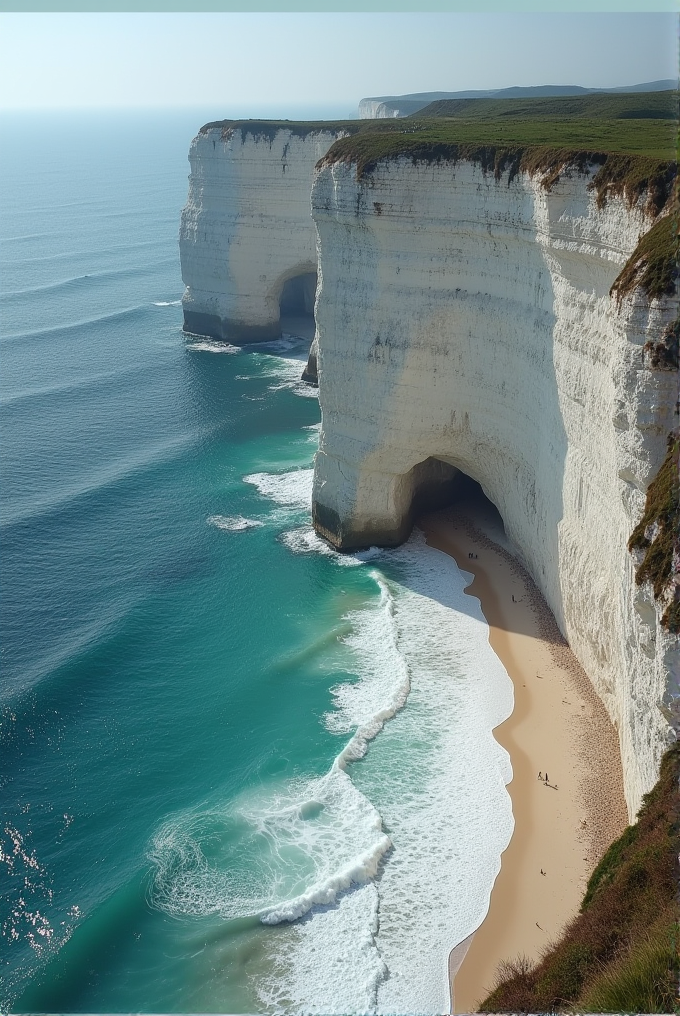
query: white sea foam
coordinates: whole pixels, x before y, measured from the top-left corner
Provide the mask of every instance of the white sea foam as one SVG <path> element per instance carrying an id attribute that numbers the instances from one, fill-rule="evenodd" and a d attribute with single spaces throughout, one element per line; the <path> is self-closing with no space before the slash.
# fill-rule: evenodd
<path id="1" fill-rule="evenodd" d="M 251 349 L 258 353 L 263 350 L 277 352 L 286 352 L 300 345 L 302 339 L 285 333 L 280 338 L 269 341 L 253 343 L 247 344 L 246 348 Z"/>
<path id="2" fill-rule="evenodd" d="M 380 883 L 380 930 L 377 942 L 391 975 L 379 988 L 378 1011 L 443 1012 L 448 1002 L 447 952 L 479 926 L 487 910 L 490 892 L 514 825 L 506 785 L 512 776 L 509 757 L 492 736 L 492 730 L 512 712 L 513 692 L 507 673 L 488 643 L 488 628 L 477 599 L 463 593 L 469 579 L 447 555 L 426 546 L 421 533 L 415 533 L 407 545 L 389 554 L 391 564 L 400 574 L 400 590 L 394 599 L 398 643 L 409 664 L 412 686 L 408 705 L 388 728 L 383 760 L 377 761 L 373 773 L 363 774 L 359 783 L 382 814 L 396 847 Z"/>
<path id="3" fill-rule="evenodd" d="M 207 339 L 203 339 L 198 341 L 191 341 L 186 343 L 186 349 L 191 351 L 217 353 L 220 354 L 235 354 L 241 352 L 241 347 L 235 346 L 225 342 L 214 341 Z"/>
<path id="4" fill-rule="evenodd" d="M 290 550 L 297 554 L 320 554 L 326 556 L 337 557 L 341 556 L 319 537 L 310 525 L 281 533 L 281 540 Z"/>
<path id="5" fill-rule="evenodd" d="M 310 913 L 286 930 L 277 940 L 272 942 L 267 960 L 267 975 L 258 982 L 258 993 L 263 1011 L 273 1013 L 328 1014 L 375 1013 L 378 987 L 389 973 L 376 946 L 376 936 L 379 926 L 379 896 L 376 884 L 370 881 L 341 896 L 334 907 Z"/>
<path id="6" fill-rule="evenodd" d="M 255 486 L 260 494 L 278 504 L 296 508 L 311 508 L 313 477 L 313 468 L 303 468 L 282 473 L 270 473 L 264 472 L 251 474 L 243 477 L 244 481 Z"/>
<path id="7" fill-rule="evenodd" d="M 391 846 L 376 809 L 355 787 L 337 759 L 328 773 L 321 778 L 295 781 L 288 786 L 242 796 L 227 810 L 184 814 L 167 821 L 155 834 L 149 853 L 155 868 L 151 897 L 155 906 L 173 916 L 218 914 L 227 920 L 258 915 L 266 925 L 297 920 L 315 906 L 333 904 L 338 894 L 354 884 L 363 884 L 376 876 L 381 858 Z"/>
<path id="8" fill-rule="evenodd" d="M 292 386 L 292 391 L 297 395 L 304 398 L 311 398 L 318 399 L 319 395 L 318 392 L 318 388 L 301 381 L 296 385 Z"/>
<path id="9" fill-rule="evenodd" d="M 302 381 L 302 374 L 307 360 L 284 360 L 280 358 L 272 358 L 275 362 L 266 373 L 270 376 L 275 376 L 281 379 L 277 383 L 268 386 L 268 391 L 278 391 L 287 389 L 299 396 L 309 398 L 318 398 L 318 388 Z"/>
<path id="10" fill-rule="evenodd" d="M 369 742 L 389 720 L 359 767 L 349 767 L 347 774 L 380 815 L 394 847 L 384 859 L 379 881 L 362 887 L 353 886 L 334 908 L 317 908 L 273 944 L 272 972 L 258 987 L 263 1006 L 278 1012 L 445 1012 L 449 1005 L 447 960 L 450 949 L 478 927 L 487 911 L 490 892 L 514 824 L 505 786 L 512 776 L 508 755 L 492 737 L 492 729 L 511 713 L 513 696 L 509 677 L 488 644 L 488 629 L 477 600 L 463 593 L 469 580 L 451 558 L 425 545 L 423 535 L 416 532 L 404 547 L 374 556 L 382 567 L 372 572 L 380 589 L 379 603 L 348 615 L 354 632 L 344 641 L 360 680 L 333 688 L 335 709 L 324 718 L 328 727 L 336 732 L 355 731 L 338 762 L 344 765 L 365 753 Z M 352 969 L 352 978 L 337 976 L 342 969 Z"/>
<path id="11" fill-rule="evenodd" d="M 260 527 L 264 525 L 262 521 L 254 519 L 249 519 L 242 516 L 229 517 L 218 515 L 208 517 L 207 522 L 212 525 L 220 529 L 227 531 L 240 531 Z"/>
<path id="12" fill-rule="evenodd" d="M 283 532 L 282 540 L 295 553 L 321 553 L 340 565 L 369 565 L 380 597 L 347 617 L 353 633 L 342 641 L 339 670 L 356 673 L 358 681 L 343 681 L 332 689 L 334 708 L 323 717 L 330 732 L 350 735 L 328 779 L 343 777 L 346 807 L 354 789 L 373 811 L 393 849 L 363 837 L 356 851 L 322 870 L 300 892 L 262 913 L 267 922 L 288 921 L 307 914 L 272 942 L 271 972 L 256 984 L 261 1003 L 272 1012 L 321 1012 L 430 1013 L 448 1010 L 448 953 L 479 926 L 488 908 L 490 893 L 514 824 L 506 786 L 512 775 L 509 758 L 493 737 L 492 730 L 511 713 L 513 697 L 511 681 L 488 643 L 488 628 L 477 599 L 463 592 L 470 579 L 449 556 L 427 546 L 418 530 L 401 548 L 389 551 L 374 548 L 351 556 L 334 552 L 308 525 Z M 259 473 L 246 477 L 264 497 L 290 509 L 310 506 L 313 470 L 298 470 L 280 474 Z M 334 814 L 334 844 L 355 832 Z M 351 979 L 337 974 L 352 968 Z M 380 880 L 371 879 L 380 866 Z"/>
<path id="13" fill-rule="evenodd" d="M 279 383 L 268 387 L 272 390 L 277 390 L 299 382 L 306 363 L 306 359 L 288 358 L 269 356 L 264 360 L 262 367 L 262 375 L 279 379 Z"/>
<path id="14" fill-rule="evenodd" d="M 183 300 L 179 299 L 174 301 L 154 301 L 154 306 L 162 307 L 171 306 L 181 306 Z"/>
<path id="15" fill-rule="evenodd" d="M 291 551 L 298 554 L 315 553 L 333 558 L 336 564 L 347 567 L 360 566 L 379 559 L 382 553 L 382 548 L 373 547 L 349 553 L 336 551 L 331 546 L 318 536 L 310 524 L 302 527 L 282 533 L 281 540 Z"/>

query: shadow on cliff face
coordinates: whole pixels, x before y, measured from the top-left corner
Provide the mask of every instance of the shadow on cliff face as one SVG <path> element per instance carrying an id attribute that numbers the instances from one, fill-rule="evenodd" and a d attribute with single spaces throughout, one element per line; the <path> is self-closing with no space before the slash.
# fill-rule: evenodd
<path id="1" fill-rule="evenodd" d="M 317 281 L 317 273 L 303 273 L 287 280 L 284 284 L 279 301 L 280 315 L 281 333 L 296 335 L 312 341 L 315 330 L 314 305 Z"/>
<path id="2" fill-rule="evenodd" d="M 448 487 L 446 500 L 440 504 L 423 502 L 416 504 L 416 516 L 414 525 L 418 525 L 418 520 L 437 508 L 449 508 L 468 519 L 490 537 L 507 549 L 508 543 L 505 533 L 505 528 L 502 517 L 494 503 L 485 495 L 480 483 L 459 469 Z"/>
<path id="3" fill-rule="evenodd" d="M 317 274 L 314 272 L 301 274 L 287 280 L 284 284 L 279 301 L 280 313 L 280 325 L 282 334 L 298 336 L 308 340 L 312 347 L 316 327 L 314 313 L 314 307 L 317 284 Z M 318 383 L 316 347 L 311 348 L 306 365 L 301 375 L 302 380 L 314 386 Z"/>

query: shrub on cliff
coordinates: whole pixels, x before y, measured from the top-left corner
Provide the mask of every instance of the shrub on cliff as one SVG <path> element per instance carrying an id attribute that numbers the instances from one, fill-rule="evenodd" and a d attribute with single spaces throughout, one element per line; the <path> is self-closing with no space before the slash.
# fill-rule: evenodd
<path id="1" fill-rule="evenodd" d="M 644 799 L 637 820 L 610 846 L 590 878 L 579 915 L 568 925 L 560 942 L 547 949 L 539 962 L 533 966 L 524 958 L 499 966 L 495 989 L 481 1005 L 480 1012 L 544 1012 L 577 1010 L 583 1012 L 678 1012 L 677 986 L 680 967 L 678 956 L 678 833 L 680 829 L 680 747 L 677 743 L 664 754 L 658 783 Z"/>
<path id="2" fill-rule="evenodd" d="M 652 584 L 654 597 L 667 604 L 660 623 L 674 634 L 680 633 L 680 588 L 677 582 L 676 568 L 680 554 L 678 539 L 680 528 L 680 495 L 679 464 L 680 438 L 676 432 L 669 435 L 667 453 L 657 475 L 648 488 L 645 509 L 642 518 L 631 535 L 628 545 L 630 551 L 642 551 L 643 555 L 636 571 L 636 583 L 640 585 L 648 581 Z"/>
<path id="3" fill-rule="evenodd" d="M 628 294 L 638 287 L 644 291 L 649 299 L 671 296 L 675 293 L 678 274 L 678 249 L 677 220 L 675 215 L 667 214 L 660 218 L 640 239 L 637 246 L 612 285 L 610 292 L 620 302 Z"/>

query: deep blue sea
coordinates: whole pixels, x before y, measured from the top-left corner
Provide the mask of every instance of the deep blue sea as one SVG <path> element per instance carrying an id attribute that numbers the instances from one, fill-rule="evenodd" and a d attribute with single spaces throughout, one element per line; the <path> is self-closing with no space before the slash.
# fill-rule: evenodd
<path id="1" fill-rule="evenodd" d="M 425 546 L 419 533 L 397 551 L 338 556 L 314 536 L 309 520 L 312 467 L 321 419 L 316 392 L 299 381 L 308 346 L 294 335 L 270 346 L 235 348 L 183 333 L 177 237 L 192 135 L 216 111 L 4 115 L 0 121 L 2 581 L 1 878 L 2 1011 L 287 1013 L 444 1012 L 448 1005 L 447 952 L 479 925 L 513 824 L 508 796 L 509 760 L 490 732 L 513 708 L 510 681 L 491 649 L 478 601 L 463 593 L 467 579 L 450 558 Z"/>

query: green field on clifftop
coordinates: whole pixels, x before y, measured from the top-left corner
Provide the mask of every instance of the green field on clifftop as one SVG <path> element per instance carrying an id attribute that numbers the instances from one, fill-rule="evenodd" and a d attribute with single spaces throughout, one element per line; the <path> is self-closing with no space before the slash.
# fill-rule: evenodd
<path id="1" fill-rule="evenodd" d="M 326 130 L 346 134 L 332 148 L 330 154 L 359 163 L 364 169 L 381 159 L 407 155 L 419 157 L 419 152 L 436 147 L 443 155 L 446 147 L 478 145 L 536 147 L 646 156 L 658 160 L 672 160 L 675 155 L 677 128 L 678 92 L 662 92 L 616 95 L 599 95 L 530 99 L 472 99 L 436 102 L 414 116 L 391 119 L 305 122 L 252 120 L 212 122 L 201 130 L 221 126 L 225 132 L 239 127 L 245 134 L 272 138 L 280 129 L 287 129 L 299 137 Z"/>
<path id="2" fill-rule="evenodd" d="M 297 137 L 325 131 L 346 134 L 332 147 L 342 159 L 346 154 L 357 156 L 352 161 L 376 163 L 381 158 L 408 155 L 427 145 L 447 146 L 476 144 L 493 145 L 536 146 L 583 151 L 642 155 L 659 160 L 674 159 L 677 123 L 670 119 L 623 119 L 613 120 L 566 117 L 516 119 L 512 118 L 471 120 L 458 118 L 420 117 L 400 119 L 308 122 L 259 120 L 217 121 L 205 125 L 201 130 L 220 127 L 226 132 L 238 129 L 251 136 L 272 138 L 279 130 L 286 129 Z"/>
<path id="3" fill-rule="evenodd" d="M 650 160 L 648 171 L 658 177 L 661 163 L 673 163 L 676 153 L 678 118 L 678 92 L 670 91 L 654 93 L 573 96 L 524 99 L 471 99 L 438 101 L 413 116 L 391 119 L 304 122 L 252 120 L 211 122 L 200 130 L 221 127 L 224 134 L 240 129 L 242 134 L 271 139 L 283 128 L 300 137 L 324 131 L 341 135 L 324 158 L 326 164 L 343 161 L 356 164 L 359 177 L 369 174 L 380 160 L 404 157 L 426 162 L 472 158 L 488 168 L 517 164 L 519 169 L 542 170 L 556 162 L 585 165 L 589 162 L 602 165 L 606 156 L 632 156 Z M 638 160 L 634 172 L 639 177 L 641 165 Z"/>
<path id="4" fill-rule="evenodd" d="M 506 98 L 501 99 L 477 98 L 438 100 L 419 110 L 413 117 L 455 117 L 470 120 L 491 120 L 536 118 L 543 119 L 571 117 L 581 119 L 612 120 L 623 119 L 657 119 L 678 120 L 678 91 L 669 91 L 617 94 L 599 94 L 552 97 Z"/>
<path id="5" fill-rule="evenodd" d="M 674 159 L 676 131 L 676 122 L 668 120 L 635 120 L 599 121 L 575 119 L 555 119 L 499 120 L 470 121 L 444 118 L 410 119 L 372 122 L 370 128 L 363 127 L 336 142 L 326 157 L 326 162 L 346 161 L 357 162 L 361 176 L 381 160 L 405 156 L 425 161 L 458 158 L 458 148 L 484 146 L 520 149 L 538 148 L 575 153 L 591 153 L 644 156 L 657 161 L 670 161 Z"/>

